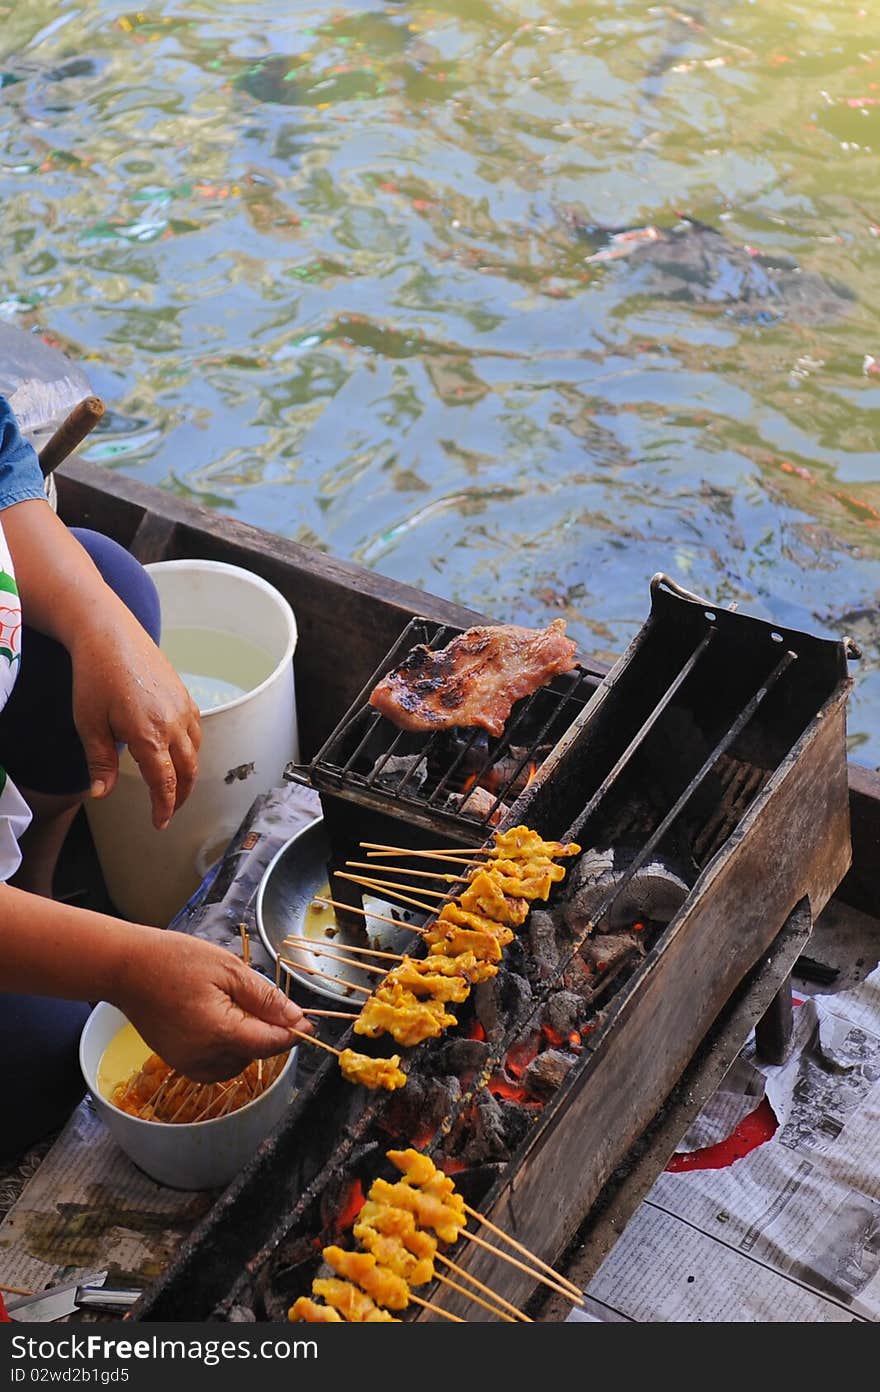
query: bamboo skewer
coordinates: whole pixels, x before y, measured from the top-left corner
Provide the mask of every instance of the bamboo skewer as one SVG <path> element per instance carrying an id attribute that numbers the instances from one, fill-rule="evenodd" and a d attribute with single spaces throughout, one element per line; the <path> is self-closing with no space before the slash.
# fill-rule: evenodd
<path id="1" fill-rule="evenodd" d="M 461 855 L 468 854 L 495 854 L 495 847 L 484 847 L 470 848 L 464 847 L 436 848 L 432 850 L 414 851 L 404 847 L 396 847 L 380 843 L 358 842 L 361 847 L 368 850 L 385 854 L 395 854 L 407 856 L 428 856 L 440 854 L 456 854 Z"/>
<path id="2" fill-rule="evenodd" d="M 534 1322 L 528 1316 L 490 1287 L 480 1281 L 443 1254 L 439 1252 L 434 1252 L 434 1261 L 440 1261 L 463 1279 L 469 1281 L 476 1287 L 492 1297 L 498 1304 L 507 1308 L 515 1317 L 524 1322 Z"/>
<path id="3" fill-rule="evenodd" d="M 244 923 L 240 923 L 239 929 L 242 945 L 242 955 L 245 966 L 250 966 L 250 938 L 246 927 Z"/>
<path id="4" fill-rule="evenodd" d="M 285 965 L 290 966 L 301 972 L 329 981 L 338 987 L 342 987 L 346 990 L 354 990 L 369 996 L 371 993 L 370 989 L 345 980 L 340 978 L 286 958 L 281 958 Z"/>
<path id="5" fill-rule="evenodd" d="M 312 902 L 318 905 L 341 909 L 400 928 L 406 929 L 421 935 L 425 930 L 412 924 L 406 923 L 394 918 L 343 903 L 330 898 L 315 896 Z M 433 910 L 425 908 L 425 912 L 433 912 Z"/>
<path id="6" fill-rule="evenodd" d="M 347 944 L 340 944 L 346 952 L 368 955 L 400 962 L 404 960 L 403 954 L 390 952 Z M 284 943 L 299 946 L 306 946 L 316 952 L 323 949 L 324 944 L 315 944 L 314 940 L 296 935 L 290 935 L 284 939 Z M 332 940 L 329 946 L 337 946 Z"/>
<path id="7" fill-rule="evenodd" d="M 431 913 L 435 912 L 435 906 L 427 904 L 423 901 L 407 896 L 400 892 L 401 888 L 392 882 L 386 882 L 352 875 L 337 871 L 337 877 L 363 886 L 375 892 L 384 890 L 386 898 L 389 892 L 400 901 L 414 906 L 426 912 Z M 425 890 L 424 895 L 444 899 L 447 895 L 441 895 Z"/>
<path id="8" fill-rule="evenodd" d="M 23 1296 L 27 1296 L 35 1294 L 33 1291 L 8 1285 L 0 1285 L 0 1291 L 4 1294 Z"/>
<path id="9" fill-rule="evenodd" d="M 199 1122 L 217 1099 L 213 1095 L 209 1097 L 207 1102 L 200 1112 L 193 1118 L 193 1122 Z M 225 1098 L 231 1087 L 226 1087 L 219 1085 L 221 1099 Z"/>
<path id="10" fill-rule="evenodd" d="M 496 1235 L 500 1237 L 516 1250 L 525 1255 L 532 1261 L 562 1285 L 567 1287 L 579 1302 L 583 1300 L 583 1292 L 573 1283 L 559 1273 L 551 1266 L 476 1210 L 464 1202 L 464 1209 L 467 1214 Z"/>
<path id="11" fill-rule="evenodd" d="M 527 1265 L 467 1230 L 462 1230 L 461 1235 L 477 1245 L 492 1253 L 495 1257 L 505 1261 L 524 1272 L 532 1279 L 546 1286 L 573 1303 L 583 1304 L 583 1295 L 578 1291 L 577 1298 L 567 1285 L 560 1284 L 564 1278 L 552 1279 L 535 1268 Z M 528 1255 L 534 1260 L 539 1260 L 530 1253 Z"/>
<path id="12" fill-rule="evenodd" d="M 358 1014 L 351 1012 L 345 1012 L 311 1008 L 303 1010 L 303 1014 L 310 1016 L 345 1019 L 354 1020 L 359 1018 Z"/>
<path id="13" fill-rule="evenodd" d="M 313 1044 L 341 1058 L 342 1051 L 328 1044 L 314 1036 L 305 1034 L 297 1029 L 291 1027 L 291 1032 L 306 1042 Z"/>
<path id="14" fill-rule="evenodd" d="M 488 860 L 479 860 L 474 856 L 455 856 L 449 851 L 427 852 L 423 855 L 417 851 L 398 851 L 397 855 L 406 859 L 410 856 L 418 856 L 422 860 L 434 860 L 442 866 L 463 866 L 470 870 L 484 870 L 500 857 L 494 855 Z M 385 865 L 389 871 L 398 868 L 387 864 L 394 852 L 368 851 L 368 864 L 375 870 L 382 870 Z"/>
<path id="15" fill-rule="evenodd" d="M 168 1119 L 168 1123 L 174 1123 L 188 1103 L 194 1096 L 200 1084 L 190 1083 L 190 1086 L 184 1089 L 178 1106 L 174 1112 Z M 178 1102 L 178 1097 L 174 1099 Z"/>
<path id="16" fill-rule="evenodd" d="M 515 1322 L 512 1316 L 502 1310 L 497 1306 L 491 1304 L 451 1279 L 435 1272 L 435 1279 L 442 1284 L 458 1292 L 506 1322 Z"/>
<path id="17" fill-rule="evenodd" d="M 380 868 L 404 875 L 443 881 L 450 884 L 459 883 L 462 879 L 462 875 L 448 874 L 406 868 L 398 866 L 386 866 Z M 374 862 L 347 861 L 346 864 L 350 867 L 376 870 L 376 866 Z"/>
<path id="18" fill-rule="evenodd" d="M 422 1307 L 451 1321 L 458 1322 L 467 1322 L 460 1317 L 431 1304 L 431 1303 L 416 1295 L 410 1289 L 409 1296 L 409 1300 L 414 1303 Z"/>
<path id="19" fill-rule="evenodd" d="M 383 976 L 387 974 L 388 969 L 380 966 L 360 962 L 333 952 L 329 946 L 309 944 L 309 949 L 314 955 L 325 956 L 329 959 L 365 972 L 375 973 Z M 289 939 L 285 939 L 285 945 L 298 946 L 298 944 Z"/>
<path id="20" fill-rule="evenodd" d="M 445 865 L 460 865 L 474 869 L 483 868 L 490 864 L 491 860 L 480 860 L 471 855 L 464 854 L 459 856 L 449 852 L 426 853 L 411 852 L 402 848 L 397 852 L 367 852 L 368 859 L 367 864 L 377 869 L 381 869 L 393 856 L 406 858 L 417 857 Z"/>

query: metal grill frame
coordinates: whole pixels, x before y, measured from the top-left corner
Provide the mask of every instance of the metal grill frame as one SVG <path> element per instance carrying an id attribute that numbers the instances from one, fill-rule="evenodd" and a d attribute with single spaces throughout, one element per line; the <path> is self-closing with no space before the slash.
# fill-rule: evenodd
<path id="1" fill-rule="evenodd" d="M 518 730 L 527 726 L 530 715 L 544 705 L 550 708 L 521 757 L 517 757 L 512 772 L 494 792 L 494 801 L 483 814 L 450 809 L 446 803 L 451 781 L 485 730 L 475 726 L 429 793 L 423 795 L 411 785 L 419 762 L 431 757 L 449 731 L 426 732 L 424 746 L 412 752 L 413 763 L 401 772 L 395 786 L 381 780 L 383 771 L 413 734 L 400 729 L 369 704 L 369 695 L 381 679 L 398 666 L 414 646 L 421 644 L 437 652 L 467 630 L 415 615 L 305 770 L 294 765 L 287 776 L 296 777 L 305 772 L 311 786 L 396 817 L 412 819 L 425 828 L 472 834 L 492 828 L 492 820 L 529 763 L 541 764 L 537 752 L 554 725 L 553 746 L 585 707 L 601 680 L 578 663 L 571 673 L 558 676 L 515 704 L 501 736 L 489 739 L 487 757 L 468 775 L 474 785 L 508 753 Z M 365 775 L 354 767 L 372 739 L 387 729 L 390 741 Z M 570 720 L 565 720 L 565 706 L 571 705 Z"/>

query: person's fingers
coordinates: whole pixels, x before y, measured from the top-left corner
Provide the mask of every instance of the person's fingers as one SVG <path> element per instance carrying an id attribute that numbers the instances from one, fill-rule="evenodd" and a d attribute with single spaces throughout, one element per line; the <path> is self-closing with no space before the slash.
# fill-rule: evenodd
<path id="1" fill-rule="evenodd" d="M 253 1058 L 272 1056 L 290 1049 L 295 1046 L 307 1032 L 305 1028 L 287 1028 L 280 1026 L 267 1024 L 253 1016 L 248 1016 L 242 1021 L 237 1033 L 236 1043 L 240 1045 L 242 1050 L 242 1067 Z"/>
<path id="2" fill-rule="evenodd" d="M 312 1027 L 300 1008 L 257 971 L 247 969 L 238 975 L 230 992 L 231 997 L 245 1014 L 268 1026 L 286 1030 L 293 1028 L 309 1033 Z"/>
<path id="3" fill-rule="evenodd" d="M 148 788 L 151 800 L 153 825 L 160 831 L 166 827 L 174 811 L 177 791 L 177 772 L 171 756 L 166 747 L 148 741 L 138 741 L 129 743 L 129 751 L 137 764 Z"/>
<path id="4" fill-rule="evenodd" d="M 198 771 L 198 757 L 197 750 L 188 735 L 184 735 L 171 745 L 169 751 L 176 773 L 176 788 L 174 810 L 178 810 L 188 798 L 194 786 Z"/>
<path id="5" fill-rule="evenodd" d="M 104 797 L 111 792 L 116 783 L 118 771 L 118 755 L 115 742 L 109 729 L 102 729 L 87 727 L 79 731 L 87 763 L 91 795 L 96 798 Z"/>
<path id="6" fill-rule="evenodd" d="M 197 707 L 193 705 L 191 714 L 187 726 L 187 732 L 194 749 L 197 754 L 200 749 L 202 740 L 202 733 L 201 716 Z"/>

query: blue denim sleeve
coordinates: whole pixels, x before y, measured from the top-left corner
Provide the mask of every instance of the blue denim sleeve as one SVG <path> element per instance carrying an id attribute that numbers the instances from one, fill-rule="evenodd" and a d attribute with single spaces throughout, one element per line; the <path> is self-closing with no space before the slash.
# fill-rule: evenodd
<path id="1" fill-rule="evenodd" d="M 7 400 L 0 395 L 0 510 L 20 501 L 37 498 L 46 499 L 45 484 L 36 454 L 32 446 L 22 437 L 15 417 Z"/>

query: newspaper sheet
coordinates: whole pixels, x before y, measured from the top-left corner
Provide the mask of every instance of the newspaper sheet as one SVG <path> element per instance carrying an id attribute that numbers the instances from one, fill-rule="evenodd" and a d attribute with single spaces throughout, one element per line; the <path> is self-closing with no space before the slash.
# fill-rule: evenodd
<path id="1" fill-rule="evenodd" d="M 0 1285 L 33 1292 L 71 1279 L 84 1279 L 95 1269 L 108 1269 L 108 1284 L 134 1284 L 140 1277 L 146 1287 L 172 1259 L 183 1239 L 210 1206 L 216 1195 L 178 1191 L 153 1183 L 126 1158 L 87 1101 L 81 1103 L 0 1227 Z"/>
<path id="2" fill-rule="evenodd" d="M 635 1321 L 875 1322 L 880 1314 L 880 967 L 854 990 L 802 1000 L 795 1012 L 795 1044 L 788 1062 L 778 1067 L 757 1067 L 752 1041 L 679 1148 L 685 1152 L 720 1140 L 766 1095 L 779 1123 L 772 1138 L 726 1168 L 667 1172 L 660 1177 L 588 1287 L 600 1319 L 602 1309 Z"/>

